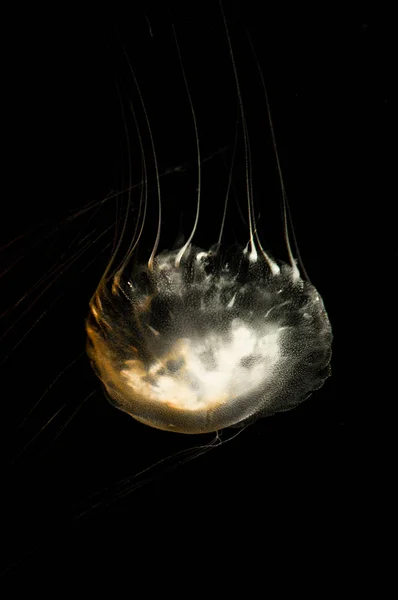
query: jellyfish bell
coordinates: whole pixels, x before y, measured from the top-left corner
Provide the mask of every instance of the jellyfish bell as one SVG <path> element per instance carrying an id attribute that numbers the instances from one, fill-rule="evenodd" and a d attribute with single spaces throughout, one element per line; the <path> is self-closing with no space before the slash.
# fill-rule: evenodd
<path id="1" fill-rule="evenodd" d="M 301 274 L 292 250 L 288 204 L 276 144 L 266 88 L 263 86 L 281 190 L 284 234 L 288 258 L 286 262 L 275 259 L 263 248 L 257 229 L 251 172 L 251 153 L 243 100 L 226 20 L 221 8 L 236 86 L 242 133 L 246 175 L 247 233 L 248 243 L 228 255 L 222 247 L 225 212 L 222 220 L 220 237 L 208 249 L 195 246 L 195 236 L 201 225 L 201 171 L 200 139 L 194 106 L 176 35 L 175 40 L 188 101 L 191 110 L 197 148 L 198 186 L 194 224 L 187 241 L 177 249 L 159 251 L 163 208 L 155 146 L 149 119 L 133 68 L 131 73 L 137 87 L 149 137 L 157 184 L 157 229 L 154 245 L 146 261 L 137 260 L 136 256 L 142 232 L 146 224 L 148 209 L 147 179 L 145 174 L 141 222 L 120 267 L 106 271 L 91 301 L 87 327 L 89 357 L 112 403 L 141 422 L 155 428 L 189 434 L 216 432 L 225 428 L 244 425 L 256 419 L 295 407 L 321 386 L 330 373 L 331 343 L 331 326 L 321 297 L 309 280 L 304 269 Z"/>
<path id="2" fill-rule="evenodd" d="M 190 246 L 177 266 L 178 251 L 160 253 L 155 259 L 153 267 L 139 265 L 123 287 L 93 299 L 87 327 L 89 339 L 89 355 L 111 399 L 118 407 L 142 422 L 157 428 L 186 433 L 202 433 L 215 431 L 296 406 L 321 384 L 329 373 L 330 329 L 322 300 L 313 286 L 294 276 L 293 268 L 281 263 L 274 275 L 265 259 L 252 260 L 242 252 L 241 260 L 234 269 L 227 263 L 222 264 L 209 252 Z"/>

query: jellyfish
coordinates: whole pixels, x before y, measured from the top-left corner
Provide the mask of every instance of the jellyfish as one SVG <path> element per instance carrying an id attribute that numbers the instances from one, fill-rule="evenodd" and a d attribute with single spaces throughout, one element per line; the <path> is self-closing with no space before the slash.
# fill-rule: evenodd
<path id="1" fill-rule="evenodd" d="M 252 178 L 253 163 L 246 109 L 225 14 L 220 3 L 220 11 L 230 58 L 231 75 L 235 81 L 240 140 L 243 147 L 247 230 L 245 244 L 226 247 L 224 242 L 229 196 L 227 191 L 218 237 L 207 247 L 198 246 L 195 239 L 201 227 L 205 227 L 202 205 L 202 163 L 199 128 L 189 83 L 174 26 L 173 34 L 195 138 L 197 157 L 197 186 L 193 223 L 187 239 L 172 249 L 162 249 L 162 193 L 154 138 L 147 109 L 133 67 L 129 62 L 150 144 L 150 154 L 155 175 L 157 198 L 155 205 L 149 205 L 148 162 L 142 143 L 142 131 L 137 123 L 136 109 L 132 107 L 141 148 L 142 178 L 140 208 L 134 233 L 123 257 L 119 258 L 120 240 L 116 245 L 111 259 L 91 300 L 87 323 L 88 355 L 110 401 L 118 408 L 142 423 L 158 429 L 188 434 L 216 432 L 231 427 L 241 427 L 257 419 L 294 408 L 321 386 L 330 373 L 331 346 L 332 336 L 330 323 L 322 298 L 310 281 L 299 256 L 276 141 L 268 96 L 262 73 L 259 69 L 280 188 L 282 224 L 287 260 L 276 259 L 267 249 L 258 231 L 254 186 Z M 148 219 L 156 220 L 153 244 L 145 260 L 139 258 L 139 248 Z M 128 234 L 123 227 L 122 237 Z"/>
<path id="2" fill-rule="evenodd" d="M 303 268 L 306 254 L 315 255 L 311 234 L 317 226 L 315 216 L 305 231 L 310 250 L 304 249 L 302 224 L 294 219 L 306 205 L 290 182 L 283 141 L 285 110 L 276 91 L 280 80 L 268 84 L 275 141 L 258 63 L 262 65 L 268 83 L 269 63 L 278 59 L 266 52 L 257 60 L 245 36 L 236 35 L 236 23 L 228 21 L 232 50 L 219 7 L 212 12 L 198 7 L 203 20 L 193 26 L 188 17 L 174 13 L 176 37 L 169 19 L 152 13 L 126 24 L 121 43 L 112 37 L 118 56 L 114 112 L 119 129 L 104 117 L 107 103 L 101 104 L 100 118 L 95 114 L 96 98 L 101 98 L 103 78 L 88 102 L 93 125 L 87 134 L 99 136 L 87 146 L 86 185 L 72 175 L 76 165 L 65 134 L 70 97 L 85 103 L 84 89 L 58 58 L 61 93 L 53 115 L 40 97 L 48 127 L 25 106 L 24 111 L 40 131 L 52 130 L 60 146 L 49 146 L 54 163 L 24 149 L 23 165 L 32 163 L 44 187 L 30 183 L 24 189 L 29 200 L 26 215 L 11 199 L 6 205 L 30 228 L 3 251 L 10 261 L 2 271 L 4 314 L 2 335 L 3 389 L 13 391 L 3 404 L 3 457 L 12 474 L 4 485 L 12 511 L 3 513 L 14 522 L 8 546 L 10 563 L 39 544 L 49 547 L 48 556 L 36 569 L 48 569 L 71 524 L 78 529 L 83 515 L 111 513 L 113 502 L 127 497 L 132 516 L 122 524 L 137 523 L 137 513 L 161 527 L 164 514 L 150 484 L 142 496 L 132 492 L 155 479 L 165 490 L 173 476 L 162 479 L 157 476 L 189 462 L 190 468 L 175 469 L 184 489 L 196 486 L 190 499 L 220 496 L 230 503 L 228 474 L 220 480 L 220 472 L 244 473 L 250 493 L 250 466 L 264 467 L 264 449 L 272 451 L 271 470 L 280 467 L 281 446 L 286 449 L 285 469 L 297 447 L 288 429 L 289 416 L 261 419 L 298 406 L 325 381 L 330 373 L 331 326 L 320 295 Z M 110 156 L 118 165 L 121 154 L 126 170 L 110 174 L 112 190 L 94 187 L 112 171 L 103 172 Z M 91 297 L 87 328 L 89 357 L 113 406 L 108 403 L 85 355 L 85 321 Z M 51 98 L 57 83 L 44 68 L 44 99 Z M 84 149 L 84 117 L 70 136 Z M 95 154 L 95 143 L 107 127 L 116 131 Z M 91 62 L 78 55 L 85 81 Z M 34 74 L 42 68 L 32 44 Z M 325 397 L 314 395 L 313 406 L 321 406 Z M 288 413 L 301 419 L 307 415 L 299 410 Z M 209 452 L 223 444 L 229 452 Z M 298 245 L 291 224 L 296 223 Z M 162 507 L 167 506 L 167 494 L 163 494 Z M 10 228 L 7 218 L 0 225 Z M 292 220 L 286 190 L 291 200 Z"/>
<path id="3" fill-rule="evenodd" d="M 240 425 L 297 406 L 329 375 L 331 328 L 321 299 L 303 269 L 290 220 L 284 180 L 274 137 L 265 138 L 270 129 L 268 103 L 258 66 L 268 56 L 267 73 L 274 59 L 267 50 L 258 61 L 240 30 L 230 44 L 219 7 L 212 12 L 195 11 L 202 19 L 193 27 L 187 16 L 174 12 L 175 36 L 168 16 L 152 14 L 126 26 L 116 63 L 124 65 L 115 96 L 125 142 L 122 154 L 128 168 L 108 195 L 92 193 L 87 203 L 87 189 L 99 179 L 101 165 L 89 173 L 89 185 L 79 192 L 80 179 L 72 180 L 67 200 L 54 201 L 70 171 L 67 160 L 60 160 L 65 169 L 59 179 L 55 169 L 48 169 L 50 202 L 40 209 L 40 194 L 22 211 L 10 201 L 7 208 L 15 209 L 15 224 L 23 218 L 30 229 L 4 249 L 2 274 L 5 285 L 2 342 L 3 379 L 17 390 L 20 402 L 8 405 L 9 423 L 18 425 L 17 461 L 53 430 L 62 438 L 85 411 L 84 406 L 101 410 L 100 389 L 85 369 L 84 322 L 88 300 L 92 296 L 88 321 L 89 355 L 111 401 L 145 423 L 171 431 L 209 432 Z M 282 106 L 275 139 L 283 128 L 284 111 Z M 40 223 L 40 215 L 47 215 L 49 205 L 54 212 L 46 222 Z M 293 213 L 298 211 L 306 202 L 293 202 Z M 98 131 L 109 126 L 105 118 L 100 125 L 94 120 Z M 61 218 L 64 203 L 68 203 L 68 216 Z M 119 140 L 116 134 L 107 145 L 112 148 Z M 306 232 L 309 244 L 315 221 Z M 206 44 L 201 38 L 203 30 L 209 33 Z M 19 365 L 24 365 L 24 378 L 20 377 Z M 56 133 L 62 147 L 62 130 Z M 2 224 L 13 233 L 6 218 Z M 138 50 L 145 47 L 145 61 Z"/>

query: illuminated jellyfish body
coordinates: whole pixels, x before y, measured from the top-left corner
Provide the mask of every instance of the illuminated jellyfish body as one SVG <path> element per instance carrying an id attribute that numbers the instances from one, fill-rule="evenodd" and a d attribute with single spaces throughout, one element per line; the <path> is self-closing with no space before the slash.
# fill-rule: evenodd
<path id="1" fill-rule="evenodd" d="M 274 260 L 262 248 L 256 229 L 250 178 L 250 169 L 246 169 L 250 244 L 232 253 L 222 253 L 219 242 L 209 250 L 198 249 L 192 243 L 200 211 L 200 157 L 198 148 L 199 179 L 196 220 L 190 237 L 182 248 L 158 253 L 161 217 L 160 192 L 158 235 L 149 261 L 143 264 L 131 259 L 133 252 L 111 276 L 105 275 L 92 299 L 87 324 L 88 352 L 95 370 L 101 380 L 112 403 L 141 422 L 159 429 L 190 434 L 213 432 L 232 426 L 240 426 L 258 418 L 295 407 L 321 386 L 330 373 L 331 343 L 331 327 L 320 295 L 307 279 L 301 277 L 291 250 L 288 231 L 288 207 L 275 142 L 274 145 L 282 191 L 285 237 L 290 264 Z M 232 59 L 240 105 L 247 164 L 250 158 L 243 107 L 235 65 Z M 195 127 L 196 121 L 188 91 Z"/>
<path id="2" fill-rule="evenodd" d="M 330 347 L 330 327 L 321 298 L 313 286 L 294 276 L 294 269 L 282 263 L 274 275 L 264 259 L 251 262 L 249 256 L 242 253 L 235 267 L 228 263 L 220 264 L 216 256 L 191 246 L 184 255 L 179 266 L 175 264 L 177 252 L 165 252 L 156 257 L 153 268 L 137 267 L 130 280 L 112 296 L 97 297 L 89 320 L 90 355 L 110 397 L 117 406 L 140 421 L 157 428 L 186 433 L 201 433 L 213 431 L 294 407 L 321 385 L 329 373 Z"/>

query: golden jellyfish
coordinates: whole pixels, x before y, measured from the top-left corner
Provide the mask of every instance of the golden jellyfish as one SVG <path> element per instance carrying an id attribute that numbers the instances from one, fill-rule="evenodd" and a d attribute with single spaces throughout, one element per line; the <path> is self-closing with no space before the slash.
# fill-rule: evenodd
<path id="1" fill-rule="evenodd" d="M 141 422 L 158 429 L 189 434 L 216 432 L 225 428 L 244 425 L 259 418 L 290 409 L 298 405 L 323 384 L 330 373 L 332 332 L 322 298 L 310 281 L 299 257 L 276 141 L 268 96 L 254 47 L 251 48 L 253 63 L 257 65 L 264 110 L 268 120 L 281 200 L 282 224 L 280 228 L 285 244 L 286 260 L 277 259 L 267 250 L 258 230 L 257 205 L 255 200 L 254 161 L 246 104 L 225 15 L 221 6 L 219 16 L 224 28 L 224 40 L 228 53 L 238 115 L 233 156 L 224 197 L 220 194 L 220 203 L 223 208 L 219 222 L 219 235 L 205 248 L 197 245 L 196 238 L 202 227 L 207 227 L 211 212 L 203 207 L 205 192 L 200 128 L 195 110 L 195 99 L 175 28 L 171 26 L 170 31 L 190 112 L 190 123 L 196 144 L 196 175 L 195 210 L 188 238 L 171 249 L 162 249 L 164 208 L 156 148 L 156 137 L 152 130 L 150 114 L 130 59 L 126 56 L 137 93 L 138 105 L 131 107 L 138 135 L 142 171 L 139 208 L 134 231 L 126 245 L 127 218 L 111 259 L 92 298 L 87 322 L 88 354 L 110 400 L 115 406 Z M 232 174 L 240 169 L 244 172 L 244 191 L 246 210 L 246 237 L 241 245 L 225 245 Z M 149 220 L 156 221 L 152 244 L 144 260 L 139 250 Z M 156 201 L 150 200 L 150 186 L 148 172 L 152 168 L 156 182 Z M 234 159 L 237 145 L 241 147 L 241 163 Z M 145 151 L 143 140 L 145 134 L 150 143 Z"/>

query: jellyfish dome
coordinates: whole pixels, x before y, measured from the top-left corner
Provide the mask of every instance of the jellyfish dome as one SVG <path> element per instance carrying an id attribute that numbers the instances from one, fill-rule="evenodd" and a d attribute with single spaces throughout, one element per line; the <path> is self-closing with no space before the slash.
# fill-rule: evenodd
<path id="1" fill-rule="evenodd" d="M 178 250 L 159 253 L 151 266 L 134 266 L 129 278 L 115 278 L 110 290 L 103 285 L 94 296 L 87 325 L 89 342 L 88 351 L 95 369 L 103 383 L 111 401 L 120 409 L 142 422 L 156 428 L 190 434 L 210 432 L 237 425 L 296 406 L 322 385 L 329 374 L 331 329 L 322 300 L 315 288 L 297 275 L 297 270 L 284 263 L 269 262 L 260 254 L 255 261 L 246 250 L 240 250 L 228 261 L 216 251 L 206 252 L 190 244 L 179 260 Z"/>

